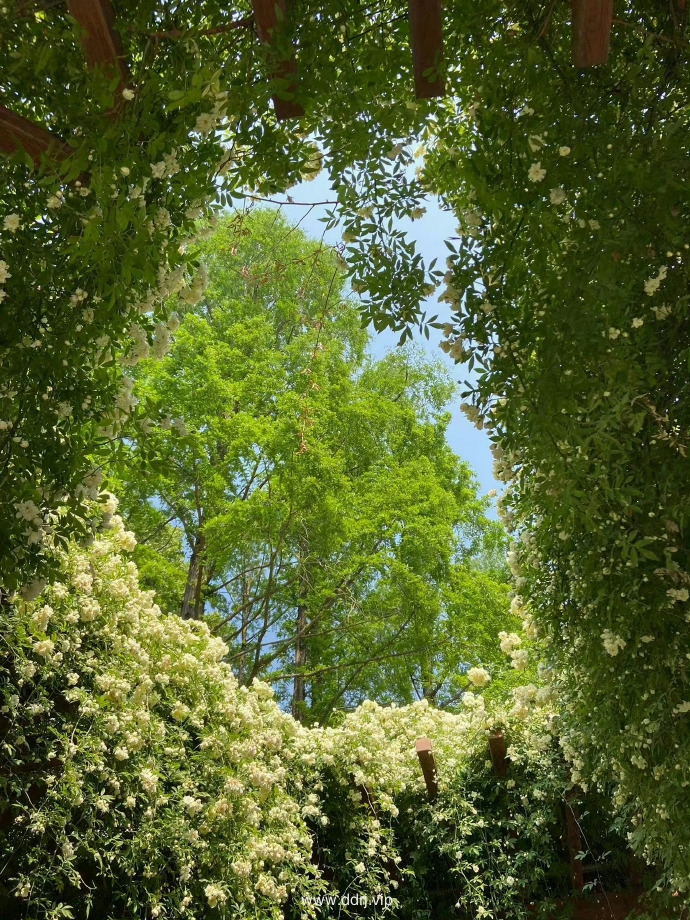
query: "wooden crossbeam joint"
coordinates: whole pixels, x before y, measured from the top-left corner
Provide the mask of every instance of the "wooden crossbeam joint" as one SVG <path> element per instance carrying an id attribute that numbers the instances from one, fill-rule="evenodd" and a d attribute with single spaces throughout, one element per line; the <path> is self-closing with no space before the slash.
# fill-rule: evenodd
<path id="1" fill-rule="evenodd" d="M 421 738 L 416 741 L 416 751 L 422 771 L 430 803 L 434 803 L 438 796 L 438 788 L 437 769 L 430 739 L 426 738 Z"/>
<path id="2" fill-rule="evenodd" d="M 410 34 L 413 58 L 415 96 L 419 99 L 443 96 L 445 91 L 443 81 L 438 75 L 434 81 L 425 76 L 425 72 L 440 66 L 443 55 L 442 0 L 409 0 Z"/>
<path id="3" fill-rule="evenodd" d="M 21 149 L 25 150 L 32 158 L 36 167 L 40 165 L 43 154 L 53 156 L 59 160 L 63 159 L 71 153 L 71 148 L 60 138 L 43 127 L 18 114 L 0 105 L 0 150 L 7 154 L 12 154 Z"/>
<path id="4" fill-rule="evenodd" d="M 498 778 L 503 779 L 507 778 L 509 762 L 507 755 L 507 744 L 504 736 L 502 732 L 498 732 L 489 736 L 488 741 L 489 750 L 493 768 L 495 774 Z"/>
<path id="5" fill-rule="evenodd" d="M 610 38 L 613 21 L 613 0 L 571 0 L 572 12 L 572 56 L 574 65 L 579 68 L 601 65 L 608 61 L 610 46 Z"/>
<path id="6" fill-rule="evenodd" d="M 285 22 L 286 8 L 285 0 L 251 0 L 259 39 L 264 44 L 270 46 L 274 44 L 275 30 L 280 27 L 281 21 Z M 293 97 L 297 88 L 297 63 L 294 55 L 286 60 L 276 61 L 273 68 L 272 79 L 283 81 L 286 85 L 286 92 Z M 274 110 L 278 121 L 302 117 L 304 113 L 303 105 L 293 99 L 284 99 L 275 95 L 273 98 Z"/>
<path id="7" fill-rule="evenodd" d="M 120 78 L 116 99 L 121 103 L 121 90 L 124 89 L 129 79 L 129 74 L 120 37 L 115 28 L 115 15 L 111 0 L 68 0 L 69 13 L 75 19 L 82 29 L 82 46 L 88 67 L 92 69 L 100 67 L 110 80 L 116 75 Z"/>

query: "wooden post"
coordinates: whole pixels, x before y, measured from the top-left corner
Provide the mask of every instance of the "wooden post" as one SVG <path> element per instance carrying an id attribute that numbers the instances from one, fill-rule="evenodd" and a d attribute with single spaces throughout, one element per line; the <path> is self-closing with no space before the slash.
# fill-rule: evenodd
<path id="1" fill-rule="evenodd" d="M 20 149 L 25 150 L 32 158 L 36 167 L 40 165 L 42 154 L 48 154 L 54 156 L 59 160 L 63 159 L 71 153 L 71 148 L 62 140 L 42 126 L 36 124 L 0 105 L 0 150 L 10 155 Z"/>
<path id="2" fill-rule="evenodd" d="M 572 54 L 574 66 L 580 68 L 605 64 L 608 60 L 613 19 L 613 0 L 571 0 L 572 6 Z"/>
<path id="3" fill-rule="evenodd" d="M 565 810 L 568 848 L 569 852 L 573 887 L 575 891 L 582 891 L 584 887 L 584 878 L 582 861 L 576 857 L 582 850 L 579 826 L 579 814 L 577 806 L 573 800 L 576 794 L 573 788 L 566 793 Z"/>
<path id="4" fill-rule="evenodd" d="M 507 746 L 505 738 L 502 732 L 498 732 L 489 736 L 488 742 L 494 773 L 498 778 L 503 779 L 507 778 L 509 764 L 507 756 Z"/>
<path id="5" fill-rule="evenodd" d="M 106 76 L 110 79 L 117 75 L 119 82 L 116 98 L 115 111 L 123 104 L 122 91 L 127 85 L 129 74 L 120 37 L 115 28 L 115 15 L 111 0 L 68 0 L 68 9 L 70 14 L 78 23 L 82 30 L 82 46 L 88 67 L 94 69 L 98 67 L 102 68 Z"/>
<path id="6" fill-rule="evenodd" d="M 437 799 L 438 793 L 437 771 L 430 738 L 421 738 L 416 741 L 416 749 L 426 786 L 430 803 L 434 803 Z"/>
<path id="7" fill-rule="evenodd" d="M 441 63 L 443 55 L 442 14 L 442 0 L 409 0 L 409 14 L 411 43 L 413 58 L 415 97 L 419 99 L 435 97 L 444 95 L 444 84 L 440 76 L 433 80 L 424 75 L 429 69 L 438 67 Z"/>
<path id="8" fill-rule="evenodd" d="M 280 25 L 278 12 L 285 21 L 286 7 L 285 0 L 252 0 L 252 6 L 256 23 L 259 40 L 269 46 L 273 44 L 273 33 Z M 293 55 L 289 59 L 275 62 L 272 79 L 280 80 L 287 83 L 286 92 L 294 96 L 297 86 L 297 63 Z M 278 121 L 282 121 L 292 118 L 298 118 L 304 115 L 304 110 L 301 104 L 293 99 L 283 99 L 274 94 L 273 101 L 275 114 Z"/>

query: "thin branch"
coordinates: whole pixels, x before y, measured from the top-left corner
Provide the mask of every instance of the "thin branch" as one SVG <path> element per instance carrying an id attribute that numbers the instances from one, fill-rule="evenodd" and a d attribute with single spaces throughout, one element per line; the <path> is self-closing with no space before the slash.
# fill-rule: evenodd
<path id="1" fill-rule="evenodd" d="M 166 38 L 175 39 L 183 39 L 220 34 L 224 34 L 239 29 L 252 28 L 254 21 L 254 17 L 245 17 L 245 18 L 217 27 L 206 29 L 190 29 L 186 30 L 176 29 L 161 31 L 144 33 L 132 26 L 127 27 L 127 31 L 137 34 L 144 34 L 149 38 L 154 39 L 162 39 Z"/>
<path id="2" fill-rule="evenodd" d="M 623 26 L 639 33 L 643 35 L 648 36 L 678 48 L 687 49 L 688 45 L 688 41 L 679 41 L 648 30 L 641 26 L 614 17 L 612 21 L 614 24 Z"/>
<path id="3" fill-rule="evenodd" d="M 299 202 L 289 199 L 286 201 L 282 201 L 255 195 L 245 195 L 244 197 L 252 200 L 270 203 L 280 205 L 291 205 L 308 207 L 312 207 L 324 205 L 336 205 L 340 203 L 337 200 L 333 201 Z"/>

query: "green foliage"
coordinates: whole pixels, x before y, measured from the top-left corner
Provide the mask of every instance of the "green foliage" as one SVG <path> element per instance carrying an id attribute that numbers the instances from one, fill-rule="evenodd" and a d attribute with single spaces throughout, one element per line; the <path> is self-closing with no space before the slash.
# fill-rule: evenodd
<path id="1" fill-rule="evenodd" d="M 638 854 L 665 865 L 670 888 L 688 897 L 690 838 L 688 834 L 689 587 L 687 415 L 688 318 L 687 159 L 681 137 L 687 136 L 687 56 L 683 29 L 669 11 L 642 12 L 636 28 L 615 28 L 610 66 L 578 74 L 568 65 L 570 23 L 565 9 L 555 6 L 546 19 L 538 4 L 515 7 L 505 19 L 503 4 L 484 4 L 471 19 L 459 7 L 450 15 L 463 20 L 471 37 L 458 52 L 463 78 L 430 135 L 425 179 L 459 214 L 462 238 L 450 257 L 446 299 L 455 311 L 449 346 L 464 351 L 478 375 L 465 411 L 495 441 L 496 475 L 508 483 L 502 509 L 517 538 L 514 560 L 517 589 L 528 599 L 530 628 L 544 638 L 540 655 L 556 676 L 562 703 L 564 746 L 574 765 L 573 780 L 586 786 L 616 784 L 621 822 Z"/>
<path id="2" fill-rule="evenodd" d="M 4 300 L 0 323 L 0 488 L 19 509 L 0 520 L 0 573 L 9 592 L 22 585 L 35 594 L 46 572 L 45 535 L 85 532 L 83 499 L 92 493 L 101 465 L 112 456 L 113 440 L 132 407 L 126 380 L 121 381 L 114 358 L 132 341 L 165 351 L 168 298 L 180 288 L 192 300 L 201 288 L 193 282 L 195 221 L 253 189 L 267 195 L 314 174 L 322 162 L 312 139 L 319 136 L 328 149 L 328 167 L 336 183 L 337 212 L 350 214 L 355 199 L 381 198 L 382 211 L 372 228 L 379 237 L 372 247 L 353 247 L 352 258 L 372 275 L 377 325 L 387 324 L 386 311 L 413 321 L 420 297 L 430 284 L 427 269 L 398 232 L 387 233 L 391 217 L 409 213 L 424 195 L 406 179 L 404 158 L 389 150 L 410 120 L 420 125 L 429 105 L 391 106 L 391 85 L 382 97 L 378 73 L 411 71 L 406 26 L 395 3 L 376 12 L 374 26 L 368 9 L 301 5 L 290 13 L 301 23 L 297 40 L 307 115 L 299 129 L 274 122 L 269 98 L 286 89 L 268 77 L 276 67 L 245 21 L 249 7 L 206 2 L 202 5 L 118 2 L 116 22 L 130 76 L 124 89 L 98 69 L 88 70 L 76 24 L 62 4 L 36 10 L 17 0 L 4 6 L 0 54 L 4 62 L 2 100 L 14 112 L 54 131 L 72 150 L 63 162 L 46 155 L 38 172 L 22 149 L 0 161 L 0 295 Z M 358 169 L 347 179 L 349 167 L 360 161 L 379 168 L 366 189 L 358 190 Z M 277 36 L 279 57 L 287 48 L 288 35 Z"/>
<path id="3" fill-rule="evenodd" d="M 146 584 L 186 617 L 206 616 L 231 647 L 231 660 L 241 684 L 268 678 L 282 689 L 302 715 L 323 722 L 337 707 L 352 707 L 366 698 L 407 703 L 422 696 L 441 705 L 457 705 L 468 685 L 466 669 L 477 662 L 505 671 L 494 637 L 502 627 L 510 628 L 505 573 L 492 571 L 491 558 L 503 547 L 501 528 L 488 520 L 469 469 L 447 448 L 445 406 L 454 389 L 442 372 L 412 351 L 394 353 L 375 363 L 364 356 L 365 336 L 354 305 L 342 300 L 343 277 L 335 253 L 309 240 L 271 211 L 225 221 L 201 251 L 209 280 L 203 302 L 186 311 L 168 358 L 139 364 L 134 392 L 139 405 L 113 485 L 140 543 L 136 557 Z"/>
<path id="4" fill-rule="evenodd" d="M 132 402 L 112 359 L 126 348 L 135 319 L 149 341 L 165 342 L 166 297 L 185 280 L 181 239 L 214 195 L 216 170 L 221 168 L 221 201 L 249 186 L 269 194 L 315 168 L 314 137 L 322 141 L 337 200 L 332 220 L 345 215 L 349 262 L 372 324 L 402 331 L 420 320 L 420 299 L 440 277 L 423 264 L 391 219 L 418 212 L 425 188 L 436 192 L 459 215 L 461 240 L 452 242 L 446 298 L 456 314 L 447 349 L 479 374 L 468 413 L 497 440 L 498 472 L 511 482 L 505 510 L 523 539 L 516 551 L 519 583 L 563 695 L 563 728 L 581 782 L 617 783 L 620 814 L 639 853 L 666 865 L 670 891 L 688 887 L 688 708 L 687 371 L 687 26 L 681 4 L 629 3 L 617 15 L 609 66 L 577 73 L 570 64 L 571 25 L 565 5 L 541 3 L 454 3 L 445 12 L 447 100 L 413 103 L 405 5 L 294 5 L 302 97 L 308 109 L 299 134 L 265 116 L 272 91 L 269 57 L 257 48 L 250 29 L 217 30 L 247 7 L 118 3 L 118 13 L 135 92 L 118 121 L 108 116 L 115 87 L 86 71 L 73 24 L 59 4 L 34 13 L 16 1 L 8 4 L 2 31 L 3 101 L 63 134 L 75 151 L 60 168 L 47 163 L 36 177 L 22 153 L 3 163 L 0 199 L 12 222 L 1 230 L 0 419 L 2 423 L 0 485 L 10 509 L 0 522 L 3 586 L 35 597 L 46 569 L 45 539 L 88 530 L 82 498 L 98 491 L 98 470 Z M 426 154 L 420 182 L 413 179 L 409 140 L 425 131 Z M 196 129 L 200 114 L 222 123 L 227 140 Z M 177 37 L 149 35 L 178 29 Z"/>

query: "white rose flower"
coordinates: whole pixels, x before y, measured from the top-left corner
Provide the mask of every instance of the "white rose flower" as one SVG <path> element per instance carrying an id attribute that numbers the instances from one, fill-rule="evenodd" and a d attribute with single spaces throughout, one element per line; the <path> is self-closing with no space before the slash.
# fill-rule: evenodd
<path id="1" fill-rule="evenodd" d="M 467 673 L 467 676 L 471 684 L 476 687 L 481 688 L 487 685 L 491 680 L 490 674 L 484 668 L 478 667 L 471 667 Z"/>
<path id="2" fill-rule="evenodd" d="M 34 642 L 33 649 L 35 653 L 43 657 L 49 657 L 53 652 L 55 647 L 54 642 L 49 639 Z"/>

